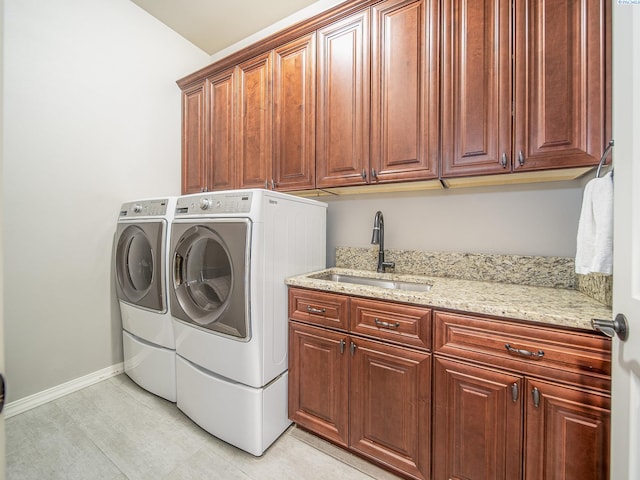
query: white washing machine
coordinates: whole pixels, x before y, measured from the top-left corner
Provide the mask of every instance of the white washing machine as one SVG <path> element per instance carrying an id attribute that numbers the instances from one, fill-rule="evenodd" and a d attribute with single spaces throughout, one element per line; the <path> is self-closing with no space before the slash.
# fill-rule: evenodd
<path id="1" fill-rule="evenodd" d="M 168 307 L 168 249 L 169 233 L 176 203 L 176 197 L 156 198 L 124 203 L 119 214 L 115 240 L 115 257 L 116 289 L 122 318 L 123 332 L 124 367 L 127 375 L 143 388 L 172 402 L 176 402 L 176 363 L 175 340 L 171 317 Z"/>
<path id="2" fill-rule="evenodd" d="M 290 424 L 287 409 L 287 381 L 288 319 L 286 277 L 326 267 L 326 204 L 273 191 L 255 189 L 198 194 L 178 198 L 175 217 L 172 226 L 171 252 L 172 272 L 170 295 L 170 307 L 175 329 L 177 358 L 177 406 L 188 416 L 211 434 L 258 457 Z"/>

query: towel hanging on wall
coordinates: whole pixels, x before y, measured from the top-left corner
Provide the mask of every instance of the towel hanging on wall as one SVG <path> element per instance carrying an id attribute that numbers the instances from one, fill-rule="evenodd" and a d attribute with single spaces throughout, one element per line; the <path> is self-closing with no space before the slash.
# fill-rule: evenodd
<path id="1" fill-rule="evenodd" d="M 613 268 L 613 179 L 612 172 L 608 172 L 603 177 L 590 180 L 585 187 L 582 208 L 578 227 L 575 265 L 576 273 L 580 274 L 599 273 L 611 275 Z"/>

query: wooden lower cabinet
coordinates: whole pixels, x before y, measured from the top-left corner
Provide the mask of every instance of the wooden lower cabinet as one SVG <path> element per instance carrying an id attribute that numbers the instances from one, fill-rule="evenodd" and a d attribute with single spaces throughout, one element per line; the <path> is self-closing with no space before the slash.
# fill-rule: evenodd
<path id="1" fill-rule="evenodd" d="M 609 467 L 610 397 L 604 394 L 470 364 L 436 357 L 434 361 L 434 447 L 433 451 L 434 479 L 485 480 L 509 480 L 521 478 L 525 480 L 607 480 Z"/>
<path id="2" fill-rule="evenodd" d="M 413 478 L 429 478 L 430 468 L 430 431 L 431 355 L 426 353 L 352 337 L 350 347 L 352 353 L 350 383 L 350 445 L 353 450 L 401 471 Z"/>
<path id="3" fill-rule="evenodd" d="M 434 358 L 434 442 L 433 451 L 434 479 L 496 480 L 521 478 L 522 454 L 522 412 L 521 393 L 524 381 L 521 376 L 441 358 Z"/>
<path id="4" fill-rule="evenodd" d="M 313 326 L 290 322 L 289 339 L 290 372 L 289 377 L 289 417 L 299 425 L 337 444 L 350 449 L 408 478 L 430 479 L 430 440 L 431 354 L 367 340 Z"/>
<path id="5" fill-rule="evenodd" d="M 543 479 L 548 480 L 603 480 L 609 478 L 610 416 L 610 397 L 596 392 L 578 389 L 540 380 L 527 380 L 526 385 L 527 397 L 525 407 L 525 480 Z"/>
<path id="6" fill-rule="evenodd" d="M 289 362 L 296 367 L 289 370 L 289 418 L 298 424 L 342 446 L 348 446 L 348 363 L 349 357 L 345 354 L 347 338 L 345 334 L 333 332 L 320 328 L 291 322 L 289 328 Z"/>

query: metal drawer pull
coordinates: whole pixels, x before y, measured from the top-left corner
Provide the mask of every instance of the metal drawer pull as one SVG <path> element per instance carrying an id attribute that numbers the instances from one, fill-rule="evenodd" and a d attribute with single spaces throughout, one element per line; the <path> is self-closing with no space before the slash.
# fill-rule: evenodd
<path id="1" fill-rule="evenodd" d="M 351 356 L 354 356 L 356 348 L 357 348 L 356 344 L 353 342 L 351 342 L 350 345 L 350 350 Z"/>
<path id="2" fill-rule="evenodd" d="M 399 322 L 390 323 L 385 321 L 381 321 L 377 318 L 375 318 L 374 321 L 376 325 L 387 328 L 397 328 L 400 326 Z"/>
<path id="3" fill-rule="evenodd" d="M 538 408 L 540 405 L 540 392 L 537 387 L 534 387 L 532 390 L 532 398 L 534 406 L 534 407 Z"/>
<path id="4" fill-rule="evenodd" d="M 309 306 L 307 306 L 307 312 L 315 314 L 324 314 L 326 313 L 326 309 L 322 308 L 316 308 Z"/>
<path id="5" fill-rule="evenodd" d="M 344 353 L 344 349 L 346 344 L 346 342 L 343 338 L 341 341 L 340 339 L 340 353 L 342 354 Z"/>
<path id="6" fill-rule="evenodd" d="M 544 351 L 540 350 L 536 353 L 531 352 L 527 350 L 521 349 L 516 349 L 510 346 L 510 344 L 505 344 L 505 349 L 511 353 L 519 354 L 518 355 L 535 359 L 541 359 L 544 355 Z"/>

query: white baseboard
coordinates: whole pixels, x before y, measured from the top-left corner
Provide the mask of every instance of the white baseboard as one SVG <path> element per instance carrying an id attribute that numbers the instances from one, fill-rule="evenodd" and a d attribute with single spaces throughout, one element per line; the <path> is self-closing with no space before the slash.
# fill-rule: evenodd
<path id="1" fill-rule="evenodd" d="M 122 362 L 106 368 L 43 391 L 6 404 L 3 414 L 6 419 L 24 412 L 87 387 L 117 375 L 124 371 L 124 365 Z"/>

